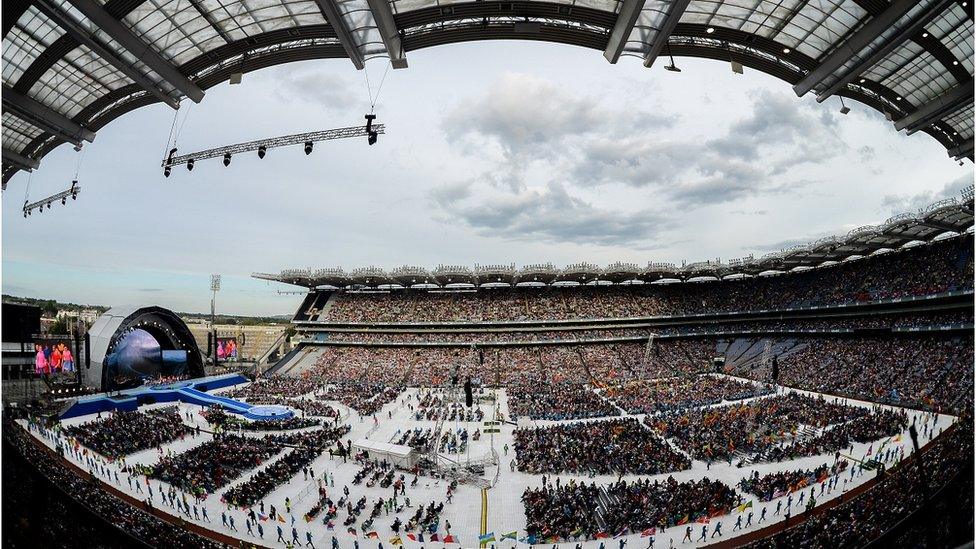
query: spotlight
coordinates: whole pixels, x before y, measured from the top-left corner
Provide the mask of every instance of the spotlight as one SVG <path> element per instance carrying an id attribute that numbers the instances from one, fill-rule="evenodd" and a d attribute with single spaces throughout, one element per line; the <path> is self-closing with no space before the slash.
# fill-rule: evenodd
<path id="1" fill-rule="evenodd" d="M 28 214 L 26 210 L 23 213 L 24 218 L 27 218 L 28 216 Z"/>
<path id="2" fill-rule="evenodd" d="M 713 27 L 709 27 L 706 29 L 706 33 L 711 34 L 715 32 L 715 30 Z"/>
<path id="3" fill-rule="evenodd" d="M 50 209 L 51 209 L 52 205 L 50 201 L 48 202 L 47 203 L 47 208 Z"/>
<path id="4" fill-rule="evenodd" d="M 72 200 L 76 200 L 77 198 L 77 192 L 73 192 L 75 193 L 72 193 Z"/>
<path id="5" fill-rule="evenodd" d="M 786 48 L 782 48 L 784 49 L 782 50 L 784 54 L 789 54 L 791 51 L 791 49 L 787 47 Z"/>
<path id="6" fill-rule="evenodd" d="M 673 64 L 669 64 L 664 67 L 667 71 L 673 72 L 680 73 L 681 69 L 677 67 L 677 66 Z"/>
<path id="7" fill-rule="evenodd" d="M 66 197 L 62 197 L 61 201 L 62 205 L 66 205 Z"/>
<path id="8" fill-rule="evenodd" d="M 839 112 L 844 115 L 848 114 L 850 112 L 850 108 L 846 106 L 844 102 L 842 97 L 841 96 L 840 101 L 842 106 Z"/>
<path id="9" fill-rule="evenodd" d="M 170 176 L 171 172 L 171 166 L 167 165 L 164 168 L 164 172 L 162 173 L 165 175 L 163 176 L 168 178 Z"/>
<path id="10" fill-rule="evenodd" d="M 188 171 L 192 171 L 194 167 L 194 158 L 193 160 L 192 158 L 187 161 L 187 167 Z"/>
<path id="11" fill-rule="evenodd" d="M 258 147 L 257 152 L 259 159 L 263 159 L 266 155 L 267 150 L 265 146 L 263 145 Z"/>
<path id="12" fill-rule="evenodd" d="M 743 65 L 739 62 L 735 61 L 731 61 L 731 66 L 733 73 L 738 74 L 743 74 L 744 70 Z"/>
<path id="13" fill-rule="evenodd" d="M 377 141 L 378 137 L 378 133 L 374 131 L 370 131 L 368 135 L 368 144 L 370 145 L 374 145 Z"/>
<path id="14" fill-rule="evenodd" d="M 313 147 L 313 143 L 310 141 L 308 141 L 304 143 L 304 151 L 306 155 L 309 155 L 312 151 Z"/>
<path id="15" fill-rule="evenodd" d="M 223 165 L 226 167 L 230 165 L 231 161 L 231 155 L 230 153 L 226 153 L 223 158 Z"/>

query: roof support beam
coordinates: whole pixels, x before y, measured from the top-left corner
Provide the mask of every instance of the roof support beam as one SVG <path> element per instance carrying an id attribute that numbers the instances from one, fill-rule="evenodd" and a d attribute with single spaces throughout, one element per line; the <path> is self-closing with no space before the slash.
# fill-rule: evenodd
<path id="1" fill-rule="evenodd" d="M 622 4 L 604 52 L 604 56 L 612 65 L 617 62 L 645 4 L 645 0 L 625 0 Z"/>
<path id="2" fill-rule="evenodd" d="M 226 43 L 230 43 L 234 41 L 218 24 L 211 14 L 211 13 L 201 6 L 198 0 L 188 0 L 193 7 L 208 23 L 213 29 Z"/>
<path id="3" fill-rule="evenodd" d="M 365 68 L 364 59 L 351 32 L 341 14 L 336 0 L 316 0 L 317 3 L 324 16 L 335 32 L 340 42 L 356 69 L 361 70 Z"/>
<path id="4" fill-rule="evenodd" d="M 94 0 L 68 0 L 68 2 L 124 48 L 155 72 L 165 81 L 195 102 L 200 102 L 204 96 L 204 91 L 158 53 L 113 16 Z"/>
<path id="5" fill-rule="evenodd" d="M 15 167 L 21 170 L 25 170 L 29 172 L 39 167 L 39 160 L 28 158 L 5 147 L 2 150 L 2 161 Z"/>
<path id="6" fill-rule="evenodd" d="M 399 31 L 396 25 L 391 7 L 387 0 L 367 0 L 367 2 L 377 26 L 379 32 L 390 59 L 391 64 L 394 69 L 398 69 L 407 68 L 407 61 L 405 57 L 402 42 Z"/>
<path id="7" fill-rule="evenodd" d="M 644 58 L 644 66 L 650 68 L 666 44 L 690 2 L 690 0 L 674 0 L 664 20 Z"/>
<path id="8" fill-rule="evenodd" d="M 83 141 L 91 142 L 95 137 L 95 133 L 34 99 L 18 92 L 5 84 L 2 89 L 2 105 L 4 109 L 10 111 L 31 124 L 76 146 L 80 146 Z"/>
<path id="9" fill-rule="evenodd" d="M 142 72 L 113 52 L 93 36 L 72 17 L 68 15 L 48 0 L 35 0 L 35 6 L 73 38 L 93 51 L 103 60 L 126 75 L 135 83 L 174 109 L 179 107 L 179 101 L 161 89 Z"/>
<path id="10" fill-rule="evenodd" d="M 921 33 L 924 29 L 935 17 L 944 12 L 947 7 L 953 0 L 937 0 L 925 10 L 914 20 L 904 27 L 893 36 L 880 48 L 844 73 L 840 78 L 826 90 L 818 95 L 817 101 L 822 102 L 845 87 L 910 38 Z"/>
<path id="11" fill-rule="evenodd" d="M 948 155 L 953 158 L 958 160 L 964 157 L 972 158 L 974 150 L 974 140 L 970 139 L 961 145 L 948 150 Z"/>
<path id="12" fill-rule="evenodd" d="M 863 26 L 823 59 L 819 65 L 808 73 L 804 78 L 793 87 L 796 95 L 801 97 L 823 81 L 861 52 L 918 4 L 918 0 L 894 0 L 884 11 L 873 17 Z M 840 81 L 848 77 L 852 78 L 857 75 L 848 70 L 841 76 Z M 882 49 L 897 44 L 895 39 L 890 39 Z"/>
<path id="13" fill-rule="evenodd" d="M 958 86 L 939 96 L 912 113 L 895 122 L 897 132 L 907 128 L 909 135 L 937 121 L 947 114 L 957 109 L 965 103 L 974 101 L 974 84 L 971 79 L 968 83 Z"/>
<path id="14" fill-rule="evenodd" d="M 921 225 L 939 230 L 945 232 L 961 232 L 959 228 L 954 226 L 948 225 L 934 220 L 924 219 L 920 223 Z"/>

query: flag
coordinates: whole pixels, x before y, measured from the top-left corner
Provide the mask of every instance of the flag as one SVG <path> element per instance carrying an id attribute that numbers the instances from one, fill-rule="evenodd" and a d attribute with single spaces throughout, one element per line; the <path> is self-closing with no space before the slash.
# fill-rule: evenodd
<path id="1" fill-rule="evenodd" d="M 689 515 L 685 514 L 676 524 L 679 525 L 683 525 L 689 522 Z"/>
<path id="2" fill-rule="evenodd" d="M 656 528 L 648 528 L 641 531 L 641 537 L 647 537 L 654 536 L 656 533 Z"/>
<path id="3" fill-rule="evenodd" d="M 269 517 L 267 515 L 260 513 L 258 513 L 258 516 L 261 521 L 267 521 Z"/>
<path id="4" fill-rule="evenodd" d="M 507 533 L 506 533 L 501 536 L 500 541 L 503 541 L 507 539 L 516 540 L 517 540 L 517 531 L 512 531 Z"/>
<path id="5" fill-rule="evenodd" d="M 737 512 L 742 512 L 753 507 L 753 503 L 754 502 L 750 501 L 748 502 L 740 505 L 736 508 Z"/>
<path id="6" fill-rule="evenodd" d="M 285 523 L 286 521 L 284 517 L 280 514 L 278 514 L 277 521 L 281 523 Z"/>
<path id="7" fill-rule="evenodd" d="M 372 539 L 378 539 L 379 537 L 378 533 L 376 531 L 372 531 L 365 534 L 367 538 Z"/>
<path id="8" fill-rule="evenodd" d="M 358 536 L 356 529 L 351 527 L 346 531 L 350 534 L 354 536 Z"/>
<path id="9" fill-rule="evenodd" d="M 448 534 L 450 535 L 445 536 L 442 541 L 444 543 L 458 543 L 457 539 L 455 536 Z"/>
<path id="10" fill-rule="evenodd" d="M 536 536 L 532 535 L 528 535 L 518 540 L 521 543 L 526 543 L 524 544 L 535 545 L 538 540 Z"/>
<path id="11" fill-rule="evenodd" d="M 439 539 L 438 534 L 434 533 L 432 533 L 429 538 L 431 542 L 435 542 L 439 541 Z"/>
<path id="12" fill-rule="evenodd" d="M 408 539 L 412 541 L 417 541 L 417 539 L 416 535 L 412 533 L 408 533 L 407 536 Z"/>
<path id="13" fill-rule="evenodd" d="M 704 515 L 703 516 L 697 519 L 696 522 L 702 524 L 708 524 L 710 520 L 708 516 Z"/>
<path id="14" fill-rule="evenodd" d="M 902 436 L 903 435 L 899 434 L 892 440 L 895 442 L 901 442 L 902 440 Z"/>
<path id="15" fill-rule="evenodd" d="M 576 529 L 570 532 L 570 537 L 576 537 L 580 535 L 583 531 L 582 527 L 577 527 Z"/>
<path id="16" fill-rule="evenodd" d="M 398 536 L 393 536 L 395 537 L 391 537 L 389 541 L 393 545 L 402 545 L 402 541 L 400 537 Z"/>
<path id="17" fill-rule="evenodd" d="M 327 529 L 329 531 L 334 531 L 335 524 L 331 521 L 326 523 Z"/>
<path id="18" fill-rule="evenodd" d="M 866 453 L 866 455 L 872 455 L 873 451 L 873 443 L 869 448 Z"/>
<path id="19" fill-rule="evenodd" d="M 598 532 L 594 537 L 597 539 L 605 539 L 611 537 L 605 532 Z"/>
<path id="20" fill-rule="evenodd" d="M 486 543 L 496 541 L 496 539 L 493 531 L 485 534 L 479 535 L 479 542 L 482 543 Z"/>

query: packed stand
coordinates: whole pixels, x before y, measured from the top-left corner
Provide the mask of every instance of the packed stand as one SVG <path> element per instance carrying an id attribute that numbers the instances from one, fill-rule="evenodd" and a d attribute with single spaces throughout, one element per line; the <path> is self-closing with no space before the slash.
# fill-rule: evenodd
<path id="1" fill-rule="evenodd" d="M 692 464 L 687 457 L 671 449 L 665 441 L 643 426 L 634 417 L 601 421 L 579 422 L 536 428 L 518 429 L 513 432 L 518 470 L 532 474 L 557 474 L 570 473 L 584 475 L 609 474 L 628 474 L 653 475 L 689 469 Z"/>

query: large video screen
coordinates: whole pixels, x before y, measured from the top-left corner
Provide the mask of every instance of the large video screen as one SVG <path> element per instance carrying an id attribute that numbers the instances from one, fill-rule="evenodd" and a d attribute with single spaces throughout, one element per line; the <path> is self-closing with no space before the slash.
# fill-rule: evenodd
<path id="1" fill-rule="evenodd" d="M 38 374 L 53 374 L 61 372 L 72 372 L 76 370 L 77 366 L 77 359 L 74 355 L 69 341 L 57 339 L 35 339 L 35 372 Z"/>
<path id="2" fill-rule="evenodd" d="M 217 337 L 217 346 L 216 353 L 219 360 L 238 360 L 238 343 L 236 337 Z"/>
<path id="3" fill-rule="evenodd" d="M 106 358 L 106 364 L 112 387 L 117 388 L 129 387 L 141 384 L 146 381 L 181 377 L 186 373 L 187 363 L 187 352 L 182 350 L 163 350 L 158 340 L 151 333 L 141 329 L 134 329 L 123 335 Z"/>

